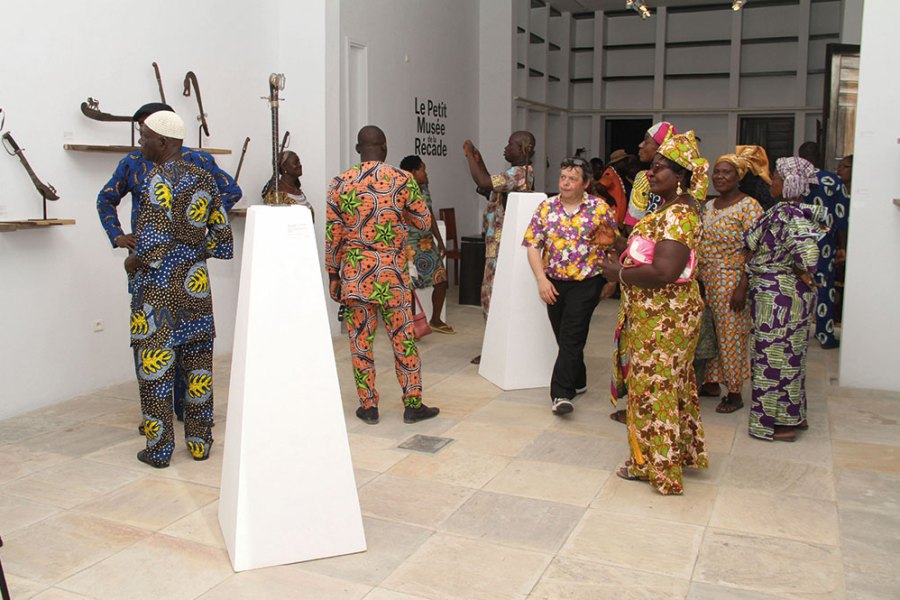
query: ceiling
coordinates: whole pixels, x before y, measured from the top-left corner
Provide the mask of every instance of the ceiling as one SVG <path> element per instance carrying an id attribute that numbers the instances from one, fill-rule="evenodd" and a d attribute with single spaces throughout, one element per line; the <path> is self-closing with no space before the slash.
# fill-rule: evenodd
<path id="1" fill-rule="evenodd" d="M 547 3 L 562 12 L 580 13 L 581 12 L 591 12 L 599 10 L 624 10 L 625 6 L 625 0 L 547 0 Z M 654 9 L 660 6 L 689 6 L 715 4 L 730 4 L 730 0 L 646 0 L 648 7 Z"/>

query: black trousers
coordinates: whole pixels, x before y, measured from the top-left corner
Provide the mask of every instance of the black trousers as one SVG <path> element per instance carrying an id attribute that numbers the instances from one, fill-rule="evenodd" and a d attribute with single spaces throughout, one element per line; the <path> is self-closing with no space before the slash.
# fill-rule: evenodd
<path id="1" fill-rule="evenodd" d="M 547 306 L 548 315 L 558 346 L 558 353 L 552 374 L 550 390 L 551 398 L 574 398 L 576 389 L 586 386 L 586 368 L 584 362 L 584 348 L 588 335 L 592 314 L 600 299 L 600 292 L 606 281 L 603 277 L 597 276 L 579 281 L 550 280 L 559 294 L 555 304 Z"/>

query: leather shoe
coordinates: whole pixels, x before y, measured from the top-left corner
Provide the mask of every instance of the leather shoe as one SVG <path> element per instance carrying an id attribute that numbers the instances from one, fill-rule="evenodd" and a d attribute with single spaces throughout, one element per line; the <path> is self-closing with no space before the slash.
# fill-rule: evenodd
<path id="1" fill-rule="evenodd" d="M 368 424 L 373 425 L 378 423 L 379 419 L 378 408 L 373 406 L 369 408 L 358 407 L 356 411 L 356 416 L 363 421 Z"/>
<path id="2" fill-rule="evenodd" d="M 416 408 L 410 407 L 405 408 L 403 417 L 404 423 L 409 424 L 432 418 L 438 415 L 440 411 L 440 409 L 436 407 L 429 407 L 423 404 Z"/>
<path id="3" fill-rule="evenodd" d="M 154 461 L 149 455 L 146 449 L 137 452 L 137 458 L 138 460 L 155 468 L 165 468 L 169 466 L 169 462 L 162 462 Z"/>

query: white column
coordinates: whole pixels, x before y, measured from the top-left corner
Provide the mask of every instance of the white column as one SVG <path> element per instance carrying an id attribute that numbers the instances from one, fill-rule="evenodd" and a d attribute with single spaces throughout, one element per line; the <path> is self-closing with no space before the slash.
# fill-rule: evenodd
<path id="1" fill-rule="evenodd" d="M 900 105 L 900 78 L 886 75 L 896 72 L 895 30 L 900 18 L 900 4 L 893 0 L 866 0 L 863 17 L 858 96 L 846 271 L 846 280 L 840 354 L 840 385 L 900 391 L 900 373 L 897 366 L 897 342 L 900 337 L 900 319 L 897 315 L 897 300 L 900 296 L 900 272 L 895 261 L 900 255 L 900 208 L 891 201 L 900 197 L 900 126 L 890 118 L 891 108 Z"/>
<path id="2" fill-rule="evenodd" d="M 547 314 L 546 304 L 539 298 L 537 286 L 527 258 L 527 250 L 522 245 L 524 234 L 536 208 L 547 197 L 543 193 L 513 193 L 508 196 L 507 205 L 489 313 L 484 336 L 479 374 L 504 390 L 548 387 L 557 351 L 557 346 Z"/>
<path id="3" fill-rule="evenodd" d="M 234 569 L 239 571 L 359 552 L 366 546 L 345 424 L 311 215 L 305 207 L 252 206 L 248 211 L 235 330 L 219 511 L 219 520 Z"/>

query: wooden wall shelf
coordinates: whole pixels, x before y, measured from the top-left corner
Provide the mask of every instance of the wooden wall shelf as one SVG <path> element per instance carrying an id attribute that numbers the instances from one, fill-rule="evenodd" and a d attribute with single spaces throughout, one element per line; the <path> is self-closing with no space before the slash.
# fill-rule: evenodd
<path id="1" fill-rule="evenodd" d="M 137 146 L 121 145 L 97 145 L 75 144 L 63 144 L 64 150 L 86 152 L 96 152 L 115 153 L 122 154 L 141 149 Z M 232 154 L 232 149 L 206 148 L 190 148 L 193 150 L 199 150 L 214 155 L 228 155 Z"/>
<path id="2" fill-rule="evenodd" d="M 35 219 L 31 220 L 5 221 L 0 221 L 0 232 L 14 231 L 22 229 L 28 229 L 45 228 L 60 225 L 73 225 L 77 222 L 73 219 Z"/>

